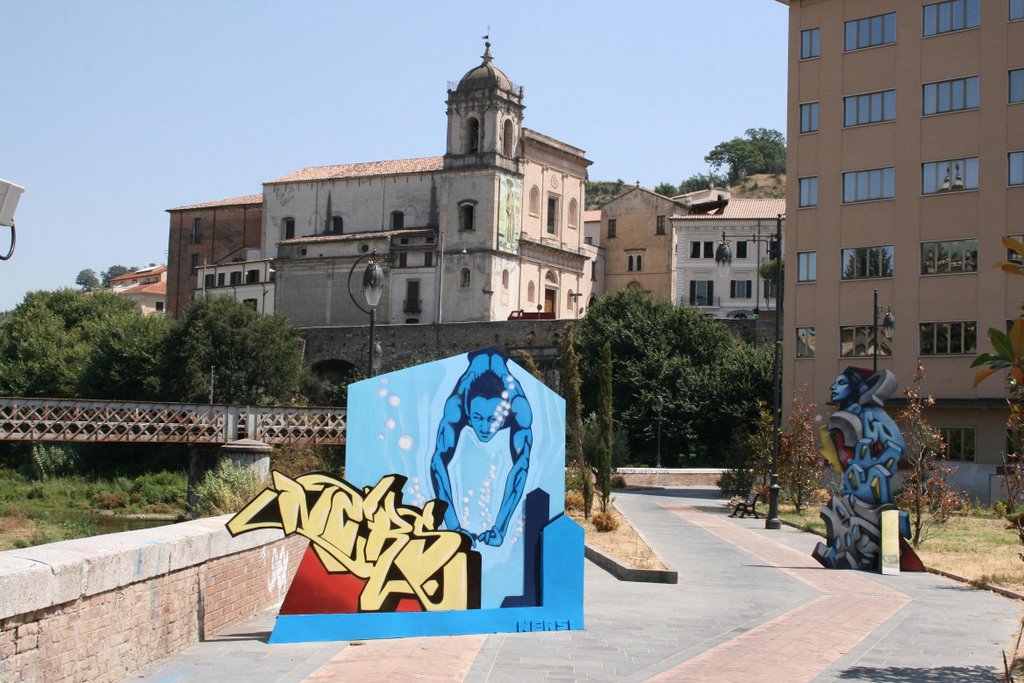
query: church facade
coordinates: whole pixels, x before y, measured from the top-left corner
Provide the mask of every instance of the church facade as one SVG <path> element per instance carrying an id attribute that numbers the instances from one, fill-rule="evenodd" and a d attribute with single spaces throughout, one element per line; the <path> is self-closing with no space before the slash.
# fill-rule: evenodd
<path id="1" fill-rule="evenodd" d="M 238 269 L 238 260 L 270 260 L 273 265 L 274 309 L 302 328 L 366 324 L 361 287 L 362 267 L 373 259 L 384 265 L 387 275 L 384 295 L 377 309 L 378 322 L 394 324 L 504 320 L 518 310 L 559 318 L 579 317 L 591 296 L 594 248 L 585 243 L 583 233 L 584 184 L 588 162 L 583 150 L 523 127 L 523 90 L 494 65 L 488 43 L 481 62 L 447 92 L 447 146 L 443 156 L 306 168 L 264 183 L 259 250 L 219 248 L 230 256 L 222 264 L 205 262 L 204 276 L 217 283 L 216 267 Z M 170 261 L 175 261 L 175 245 L 190 246 L 174 232 L 185 224 L 172 209 Z M 189 285 L 197 296 L 233 293 L 204 287 L 193 270 Z M 176 254 L 182 266 L 170 272 L 187 272 L 191 254 Z"/>

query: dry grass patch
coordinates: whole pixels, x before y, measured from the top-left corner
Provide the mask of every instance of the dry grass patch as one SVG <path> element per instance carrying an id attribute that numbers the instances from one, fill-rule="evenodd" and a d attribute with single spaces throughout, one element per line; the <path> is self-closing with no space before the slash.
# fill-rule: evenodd
<path id="1" fill-rule="evenodd" d="M 666 570 L 665 566 L 623 516 L 614 508 L 614 498 L 609 506 L 607 514 L 617 526 L 614 530 L 601 532 L 596 529 L 592 521 L 601 511 L 596 495 L 591 512 L 591 520 L 584 520 L 581 504 L 577 509 L 567 509 L 567 514 L 585 529 L 585 544 L 604 554 L 613 557 L 624 565 L 639 569 Z"/>

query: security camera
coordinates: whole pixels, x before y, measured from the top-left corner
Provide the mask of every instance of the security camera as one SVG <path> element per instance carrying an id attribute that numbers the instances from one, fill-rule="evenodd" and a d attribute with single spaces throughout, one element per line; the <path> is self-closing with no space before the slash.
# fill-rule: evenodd
<path id="1" fill-rule="evenodd" d="M 24 188 L 4 180 L 0 179 L 0 226 L 12 226 L 15 212 L 20 196 L 24 192 Z"/>

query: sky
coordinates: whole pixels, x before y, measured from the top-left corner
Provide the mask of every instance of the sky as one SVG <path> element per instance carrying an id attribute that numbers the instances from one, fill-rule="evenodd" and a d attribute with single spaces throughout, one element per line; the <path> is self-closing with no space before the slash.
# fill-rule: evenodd
<path id="1" fill-rule="evenodd" d="M 166 263 L 170 208 L 262 192 L 262 183 L 303 167 L 442 155 L 445 148 L 447 87 L 480 63 L 485 33 L 490 36 L 495 64 L 525 90 L 525 126 L 586 150 L 591 180 L 621 180 L 651 188 L 709 170 L 702 158 L 717 144 L 760 126 L 785 131 L 787 7 L 773 0 L 582 1 L 497 3 L 452 1 L 284 0 L 0 0 L 4 39 L 0 63 L 0 177 L 26 188 L 15 215 L 19 239 L 13 259 L 0 263 L 0 311 L 13 309 L 29 291 L 73 286 L 80 270 Z M 8 251 L 9 230 L 0 227 L 0 254 Z"/>

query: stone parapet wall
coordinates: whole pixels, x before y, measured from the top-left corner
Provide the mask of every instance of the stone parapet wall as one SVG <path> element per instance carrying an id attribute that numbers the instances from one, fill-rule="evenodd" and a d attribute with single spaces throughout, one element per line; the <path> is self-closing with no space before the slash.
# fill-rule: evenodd
<path id="1" fill-rule="evenodd" d="M 692 486 L 712 487 L 716 486 L 718 479 L 725 470 L 720 468 L 618 468 L 615 473 L 622 476 L 628 486 L 640 487 L 645 486 L 659 486 L 663 487 Z"/>
<path id="2" fill-rule="evenodd" d="M 301 537 L 282 539 L 278 531 L 255 532 L 232 539 L 224 527 L 227 517 L 218 517 L 162 527 L 55 543 L 31 548 L 0 552 L 0 681 L 120 681 L 132 673 L 282 601 L 307 544 Z"/>

